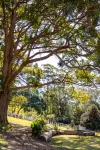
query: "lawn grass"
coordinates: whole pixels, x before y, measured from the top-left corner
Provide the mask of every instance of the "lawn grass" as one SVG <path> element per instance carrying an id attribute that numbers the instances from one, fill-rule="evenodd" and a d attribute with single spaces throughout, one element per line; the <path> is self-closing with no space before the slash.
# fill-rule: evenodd
<path id="1" fill-rule="evenodd" d="M 52 138 L 51 144 L 56 146 L 57 147 L 64 147 L 69 149 L 70 150 L 100 150 L 100 134 L 95 135 L 97 136 L 85 136 L 69 135 L 64 135 L 56 136 Z"/>
<path id="2" fill-rule="evenodd" d="M 72 128 L 70 125 L 66 125 L 58 126 L 57 124 L 58 129 L 61 130 L 75 130 L 75 127 Z M 55 125 L 51 124 L 47 124 L 47 128 L 48 127 L 52 129 L 54 129 Z"/>
<path id="3" fill-rule="evenodd" d="M 8 144 L 4 139 L 0 137 L 0 150 L 10 150 Z"/>
<path id="4" fill-rule="evenodd" d="M 12 117 L 8 116 L 8 119 L 9 123 L 18 124 L 19 125 L 26 126 L 30 126 L 32 122 L 30 121 L 25 120 Z"/>
<path id="5" fill-rule="evenodd" d="M 61 130 L 75 130 L 76 128 L 75 127 L 71 127 L 71 125 L 64 125 L 57 127 Z"/>

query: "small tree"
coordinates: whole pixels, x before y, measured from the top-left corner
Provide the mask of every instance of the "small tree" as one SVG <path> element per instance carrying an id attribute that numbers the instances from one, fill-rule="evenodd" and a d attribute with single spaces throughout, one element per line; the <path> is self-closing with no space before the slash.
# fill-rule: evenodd
<path id="1" fill-rule="evenodd" d="M 83 113 L 83 111 L 78 105 L 75 109 L 74 116 L 74 121 L 76 125 L 79 125 L 80 123 L 80 118 Z"/>
<path id="2" fill-rule="evenodd" d="M 17 115 L 18 115 L 21 110 L 21 108 L 22 110 L 27 102 L 27 98 L 21 95 L 18 96 L 15 96 L 13 97 L 11 102 L 10 103 L 9 108 L 11 109 L 12 113 L 15 113 L 16 111 Z"/>
<path id="3" fill-rule="evenodd" d="M 91 105 L 93 106 L 88 107 L 87 111 L 81 116 L 80 124 L 84 126 L 89 129 L 94 130 L 100 129 L 100 111 L 98 109 L 96 105 Z"/>

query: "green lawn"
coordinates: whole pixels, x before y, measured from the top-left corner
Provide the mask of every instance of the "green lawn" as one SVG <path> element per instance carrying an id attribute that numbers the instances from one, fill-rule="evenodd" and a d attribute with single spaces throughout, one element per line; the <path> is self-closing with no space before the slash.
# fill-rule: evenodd
<path id="1" fill-rule="evenodd" d="M 20 125 L 25 126 L 30 126 L 32 122 L 30 121 L 25 120 L 11 117 L 8 116 L 8 121 L 11 123 Z"/>
<path id="2" fill-rule="evenodd" d="M 73 128 L 69 125 L 65 125 L 67 126 L 61 125 L 63 126 L 58 126 L 57 125 L 58 129 L 63 130 L 75 130 L 77 128 Z M 54 129 L 54 126 L 56 125 L 48 124 L 47 123 L 47 127 L 53 129 Z"/>
<path id="3" fill-rule="evenodd" d="M 68 135 L 64 135 L 56 136 L 52 138 L 51 144 L 56 146 L 57 147 L 65 147 L 69 149 L 70 150 L 100 150 L 100 134 L 95 135 L 97 136 L 84 136 Z"/>
<path id="4" fill-rule="evenodd" d="M 67 125 L 65 126 L 59 126 L 59 129 L 62 130 L 75 130 L 77 128 L 73 127 L 69 126 L 71 125 Z"/>
<path id="5" fill-rule="evenodd" d="M 4 139 L 0 137 L 0 150 L 10 150 L 10 148 L 8 144 Z"/>

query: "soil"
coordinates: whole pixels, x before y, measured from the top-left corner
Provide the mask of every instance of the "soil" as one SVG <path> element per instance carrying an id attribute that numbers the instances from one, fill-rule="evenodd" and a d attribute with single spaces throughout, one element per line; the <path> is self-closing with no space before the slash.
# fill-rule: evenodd
<path id="1" fill-rule="evenodd" d="M 47 142 L 43 142 L 33 137 L 32 137 L 30 128 L 26 127 L 24 127 L 17 125 L 11 125 L 13 126 L 13 130 L 12 131 L 8 131 L 4 133 L 0 134 L 0 136 L 9 144 L 0 144 L 0 150 L 68 150 L 65 148 L 55 148 L 54 146 L 50 145 L 51 144 Z"/>

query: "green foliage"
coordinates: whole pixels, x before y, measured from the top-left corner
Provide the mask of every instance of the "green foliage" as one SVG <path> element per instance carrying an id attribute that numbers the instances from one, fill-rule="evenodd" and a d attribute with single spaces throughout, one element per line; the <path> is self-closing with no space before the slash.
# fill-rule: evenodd
<path id="1" fill-rule="evenodd" d="M 89 101 L 90 97 L 90 95 L 85 91 L 77 89 L 74 89 L 73 94 L 72 92 L 72 97 L 75 99 L 80 101 L 81 102 L 85 102 Z"/>
<path id="2" fill-rule="evenodd" d="M 27 117 L 33 117 L 35 120 L 38 116 L 38 115 L 37 111 L 33 108 L 25 106 L 23 114 Z"/>
<path id="3" fill-rule="evenodd" d="M 42 119 L 38 119 L 34 120 L 32 124 L 31 125 L 32 131 L 32 135 L 37 136 L 39 136 L 43 133 L 45 125 L 46 125 L 46 121 L 45 120 L 41 118 Z"/>
<path id="4" fill-rule="evenodd" d="M 45 109 L 45 103 L 43 97 L 41 97 L 41 93 L 38 91 L 40 90 L 28 89 L 29 90 L 25 89 L 23 90 L 19 90 L 15 92 L 13 92 L 13 95 L 23 96 L 27 98 L 27 103 L 25 103 L 23 109 L 24 109 L 24 113 L 30 116 L 34 114 L 36 110 L 38 114 L 42 114 Z"/>
<path id="5" fill-rule="evenodd" d="M 45 128 L 45 132 L 46 131 L 54 130 L 54 125 L 52 124 L 46 124 Z"/>
<path id="6" fill-rule="evenodd" d="M 59 126 L 55 125 L 54 128 L 54 130 L 59 130 Z"/>
<path id="7" fill-rule="evenodd" d="M 65 86 L 65 84 L 61 82 L 61 83 L 58 84 L 60 85 L 51 85 L 50 87 L 48 84 L 46 89 L 45 92 L 43 90 L 43 98 L 45 102 L 46 108 L 46 112 L 45 110 L 46 115 L 56 114 L 55 115 L 56 117 L 65 115 L 67 114 L 69 110 L 68 105 L 68 98 L 66 98 L 67 96 L 67 92 Z M 54 80 L 55 82 L 58 81 L 59 83 L 59 81 L 64 79 L 64 80 L 69 83 L 68 79 L 66 76 L 66 71 L 63 69 L 59 69 L 51 65 L 47 64 L 45 65 L 44 66 L 44 79 L 48 81 L 48 82 L 51 81 L 53 82 Z M 67 81 L 66 81 L 66 77 L 67 79 Z M 55 79 L 56 77 L 56 80 Z"/>
<path id="8" fill-rule="evenodd" d="M 0 132 L 2 132 L 3 130 L 3 132 L 7 131 L 12 130 L 12 128 L 10 124 L 0 124 Z"/>
<path id="9" fill-rule="evenodd" d="M 29 84 L 34 84 L 34 86 L 37 86 L 40 82 L 41 77 L 43 76 L 43 72 L 41 68 L 40 69 L 36 63 L 34 66 L 30 65 L 24 68 L 23 70 L 24 76 L 26 75 L 27 76 L 26 80 L 28 81 L 25 81 Z"/>
<path id="10" fill-rule="evenodd" d="M 55 118 L 55 114 L 49 114 L 51 115 L 46 115 L 46 118 L 50 120 L 54 120 Z"/>
<path id="11" fill-rule="evenodd" d="M 88 129 L 95 130 L 100 130 L 100 112 L 97 107 L 96 105 L 91 105 L 93 106 L 88 107 L 87 111 L 81 116 L 80 124 L 84 126 Z"/>
<path id="12" fill-rule="evenodd" d="M 9 105 L 9 109 L 12 113 L 16 113 L 19 114 L 20 110 L 24 108 L 24 107 L 27 102 L 27 98 L 24 96 L 20 95 L 18 96 L 14 96 L 11 101 Z"/>
<path id="13" fill-rule="evenodd" d="M 86 70 L 77 70 L 75 74 L 78 80 L 80 79 L 81 81 L 85 81 L 87 83 L 91 82 L 91 81 L 94 77 L 94 75 L 88 71 Z"/>
<path id="14" fill-rule="evenodd" d="M 79 125 L 80 124 L 80 120 L 81 116 L 83 113 L 83 111 L 79 109 L 80 110 L 77 110 L 74 114 L 74 118 L 73 118 L 76 125 Z"/>
<path id="15" fill-rule="evenodd" d="M 80 124 L 80 120 L 81 116 L 85 111 L 87 106 L 85 105 L 87 104 L 86 101 L 84 105 L 84 103 L 77 102 L 74 107 L 73 113 L 74 111 L 73 115 L 73 119 L 75 123 L 75 125 L 79 125 Z"/>

